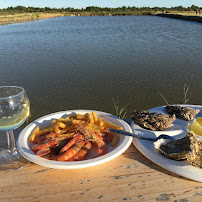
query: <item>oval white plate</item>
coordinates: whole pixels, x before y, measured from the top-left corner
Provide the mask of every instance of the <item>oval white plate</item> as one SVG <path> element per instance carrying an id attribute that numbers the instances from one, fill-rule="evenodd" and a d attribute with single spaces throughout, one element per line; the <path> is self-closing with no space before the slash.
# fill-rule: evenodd
<path id="1" fill-rule="evenodd" d="M 98 165 L 109 161 L 117 157 L 127 150 L 127 149 L 130 145 L 132 142 L 132 137 L 120 136 L 120 140 L 118 145 L 112 148 L 110 144 L 109 143 L 108 148 L 109 152 L 106 154 L 102 156 L 95 158 L 81 161 L 69 162 L 64 162 L 49 160 L 46 159 L 38 156 L 34 153 L 32 152 L 31 147 L 30 149 L 31 144 L 28 140 L 29 136 L 34 128 L 38 126 L 41 128 L 45 127 L 51 124 L 51 119 L 57 119 L 61 117 L 66 117 L 72 113 L 74 113 L 73 112 L 82 114 L 89 113 L 90 113 L 95 110 L 72 110 L 68 111 L 63 111 L 47 115 L 42 117 L 31 123 L 25 128 L 23 130 L 20 134 L 17 142 L 17 146 L 22 156 L 32 162 L 46 167 L 60 169 L 77 169 L 89 167 Z M 132 131 L 129 125 L 124 121 L 110 114 L 104 112 L 96 111 L 97 115 L 104 119 L 108 120 L 118 125 L 122 126 L 125 131 L 132 132 Z"/>
<path id="2" fill-rule="evenodd" d="M 184 161 L 177 161 L 166 158 L 159 153 L 153 146 L 153 142 L 145 140 L 133 138 L 133 143 L 138 150 L 145 156 L 152 161 L 162 167 L 172 172 L 184 177 L 197 181 L 202 182 L 202 169 L 193 166 L 189 164 L 186 160 Z M 173 130 L 173 134 L 171 130 L 169 132 L 167 131 L 161 131 L 162 135 L 163 134 L 171 135 L 176 137 L 176 139 L 184 137 L 186 134 L 187 129 L 188 121 L 184 121 L 177 118 L 176 121 L 175 120 L 173 124 L 175 128 L 175 124 L 179 125 L 177 127 L 181 126 L 180 130 Z M 138 134 L 143 133 L 141 134 L 145 136 L 147 135 L 151 135 L 155 137 L 160 135 L 159 130 L 158 132 L 154 131 L 148 133 L 148 131 L 143 129 L 142 130 L 133 122 L 131 123 L 131 127 L 132 129 L 134 134 Z M 196 116 L 202 116 L 202 106 L 196 105 L 182 105 L 185 106 L 191 107 L 195 109 L 200 109 L 200 113 Z M 163 113 L 165 113 L 164 109 L 164 105 L 160 107 L 154 108 L 148 111 L 157 111 Z"/>

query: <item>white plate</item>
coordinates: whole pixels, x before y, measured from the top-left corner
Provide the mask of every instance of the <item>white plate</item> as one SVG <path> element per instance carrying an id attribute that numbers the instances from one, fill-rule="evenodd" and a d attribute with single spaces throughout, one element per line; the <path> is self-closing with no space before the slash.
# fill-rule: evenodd
<path id="1" fill-rule="evenodd" d="M 160 166 L 172 172 L 184 177 L 197 181 L 202 182 L 202 169 L 193 166 L 189 164 L 186 160 L 184 161 L 177 161 L 166 158 L 159 153 L 153 146 L 153 142 L 145 140 L 133 138 L 133 143 L 140 152 L 149 159 Z M 175 139 L 184 137 L 186 134 L 187 129 L 188 121 L 184 121 L 177 118 L 174 122 L 172 126 L 173 130 L 169 129 L 170 130 L 160 131 L 151 131 L 143 129 L 133 122 L 131 123 L 131 127 L 133 131 L 134 134 L 137 134 L 145 136 L 155 137 L 160 135 L 161 134 L 166 134 L 177 137 Z M 148 111 L 152 112 L 156 112 L 165 113 L 164 109 L 164 105 L 160 107 L 154 108 Z M 200 113 L 196 116 L 202 116 L 202 106 L 196 105 L 182 105 L 185 106 L 191 107 L 195 109 L 200 109 Z"/>
<path id="2" fill-rule="evenodd" d="M 63 162 L 51 160 L 48 160 L 44 158 L 38 156 L 34 153 L 32 152 L 31 148 L 31 144 L 28 140 L 29 136 L 34 128 L 38 126 L 41 128 L 48 126 L 51 122 L 51 119 L 57 119 L 61 117 L 66 117 L 72 113 L 74 113 L 73 112 L 82 114 L 89 113 L 90 113 L 94 110 L 73 110 L 69 111 L 64 111 L 51 114 L 40 118 L 30 124 L 25 128 L 23 130 L 20 134 L 17 142 L 17 146 L 22 156 L 30 161 L 43 166 L 52 168 L 61 169 L 77 169 L 89 167 L 98 165 L 109 161 L 117 157 L 127 150 L 127 149 L 130 145 L 132 142 L 132 137 L 120 136 L 120 140 L 118 145 L 112 148 L 109 143 L 108 148 L 109 152 L 106 154 L 102 156 L 95 158 L 81 161 L 69 162 Z M 132 132 L 132 131 L 129 125 L 124 121 L 110 114 L 98 111 L 96 111 L 97 115 L 104 119 L 108 120 L 118 125 L 122 126 L 125 131 Z"/>

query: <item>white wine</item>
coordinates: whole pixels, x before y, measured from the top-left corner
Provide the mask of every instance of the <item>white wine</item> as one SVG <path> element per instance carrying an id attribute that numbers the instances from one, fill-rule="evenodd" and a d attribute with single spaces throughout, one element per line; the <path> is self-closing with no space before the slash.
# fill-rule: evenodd
<path id="1" fill-rule="evenodd" d="M 29 115 L 30 111 L 29 107 L 29 103 L 24 100 L 23 104 L 16 107 L 18 108 L 12 111 L 12 109 L 9 114 L 7 111 L 7 114 L 3 116 L 0 117 L 0 131 L 9 131 L 14 130 L 19 127 L 25 122 Z"/>
<path id="2" fill-rule="evenodd" d="M 16 170 L 23 167 L 29 163 L 29 161 L 28 161 L 22 157 L 19 151 L 16 147 L 15 144 L 15 140 L 14 136 L 13 131 L 14 130 L 22 125 L 26 120 L 29 116 L 30 110 L 30 104 L 29 99 L 26 94 L 24 88 L 16 86 L 0 86 L 0 131 L 6 131 L 7 136 L 8 148 L 9 149 L 5 149 L 0 152 L 0 170 L 9 171 Z"/>

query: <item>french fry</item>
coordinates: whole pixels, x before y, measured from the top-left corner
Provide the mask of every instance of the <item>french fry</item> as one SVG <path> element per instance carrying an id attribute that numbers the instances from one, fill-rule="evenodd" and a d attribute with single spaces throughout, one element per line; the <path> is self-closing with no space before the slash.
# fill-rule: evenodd
<path id="1" fill-rule="evenodd" d="M 32 142 L 33 142 L 36 136 L 40 130 L 39 126 L 37 126 L 32 132 L 29 138 L 29 141 Z"/>
<path id="2" fill-rule="evenodd" d="M 52 130 L 52 125 L 51 125 L 47 127 L 46 127 L 39 131 L 39 133 L 47 133 L 52 131 L 53 129 Z"/>
<path id="3" fill-rule="evenodd" d="M 92 112 L 93 117 L 95 125 L 96 124 L 98 123 L 98 118 L 96 112 Z"/>
<path id="4" fill-rule="evenodd" d="M 60 118 L 57 120 L 69 126 L 72 125 L 72 120 L 74 119 L 68 119 L 70 118 L 66 119 L 67 118 L 63 119 L 65 118 Z"/>
<path id="5" fill-rule="evenodd" d="M 90 121 L 88 122 L 93 124 L 94 122 L 93 116 L 91 114 L 87 113 L 84 115 L 84 116 L 87 121 Z"/>
<path id="6" fill-rule="evenodd" d="M 68 119 L 70 120 L 66 120 L 65 123 L 65 124 L 69 126 L 73 124 L 72 123 L 73 119 Z"/>
<path id="7" fill-rule="evenodd" d="M 59 128 L 66 128 L 66 125 L 62 122 L 58 121 L 57 124 Z"/>
<path id="8" fill-rule="evenodd" d="M 111 145 L 113 147 L 117 145 L 119 140 L 119 136 L 117 135 L 115 135 L 112 140 Z"/>
<path id="9" fill-rule="evenodd" d="M 74 119 L 73 121 L 72 119 L 72 124 L 84 124 L 85 122 L 86 121 L 78 120 Z"/>
<path id="10" fill-rule="evenodd" d="M 122 127 L 112 123 L 106 120 L 103 120 L 104 126 L 106 128 L 110 128 L 114 129 L 123 130 L 123 128 Z"/>
<path id="11" fill-rule="evenodd" d="M 58 124 L 55 124 L 53 127 L 53 131 L 56 133 L 60 133 L 61 131 L 59 128 Z"/>
<path id="12" fill-rule="evenodd" d="M 79 120 L 85 120 L 85 119 L 84 115 L 78 114 L 77 113 L 76 119 Z"/>
<path id="13" fill-rule="evenodd" d="M 60 118 L 56 121 L 60 121 L 64 123 L 67 119 L 61 118 Z"/>
<path id="14" fill-rule="evenodd" d="M 76 116 L 78 116 L 74 114 L 70 114 L 68 117 L 70 118 L 68 119 L 76 119 Z M 66 116 L 66 118 L 67 118 L 67 117 Z"/>
<path id="15" fill-rule="evenodd" d="M 98 117 L 98 125 L 100 126 L 104 126 L 104 122 L 103 122 L 101 117 Z"/>
<path id="16" fill-rule="evenodd" d="M 103 129 L 104 131 L 104 126 L 94 125 L 96 124 L 94 124 L 89 123 L 85 125 L 85 129 L 86 128 L 94 132 L 100 133 Z"/>
<path id="17" fill-rule="evenodd" d="M 66 138 L 71 137 L 75 134 L 73 133 L 64 133 L 66 134 L 61 134 L 56 137 L 68 137 Z"/>
<path id="18" fill-rule="evenodd" d="M 51 121 L 52 127 L 56 124 L 57 121 L 56 120 L 53 120 Z"/>

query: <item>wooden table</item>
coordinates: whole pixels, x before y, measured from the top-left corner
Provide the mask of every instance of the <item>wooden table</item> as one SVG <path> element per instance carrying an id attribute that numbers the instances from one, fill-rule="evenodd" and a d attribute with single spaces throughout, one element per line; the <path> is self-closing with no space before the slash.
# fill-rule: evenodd
<path id="1" fill-rule="evenodd" d="M 180 202 L 193 201 L 198 202 L 202 201 L 202 183 L 196 182 L 174 174 L 160 167 L 144 157 L 132 144 L 127 151 L 115 159 L 111 161 L 101 165 L 89 168 L 74 170 L 60 170 L 43 167 L 32 163 L 23 168 L 16 171 L 0 171 L 0 201 L 82 201 L 86 202 L 97 201 L 167 201 Z"/>

